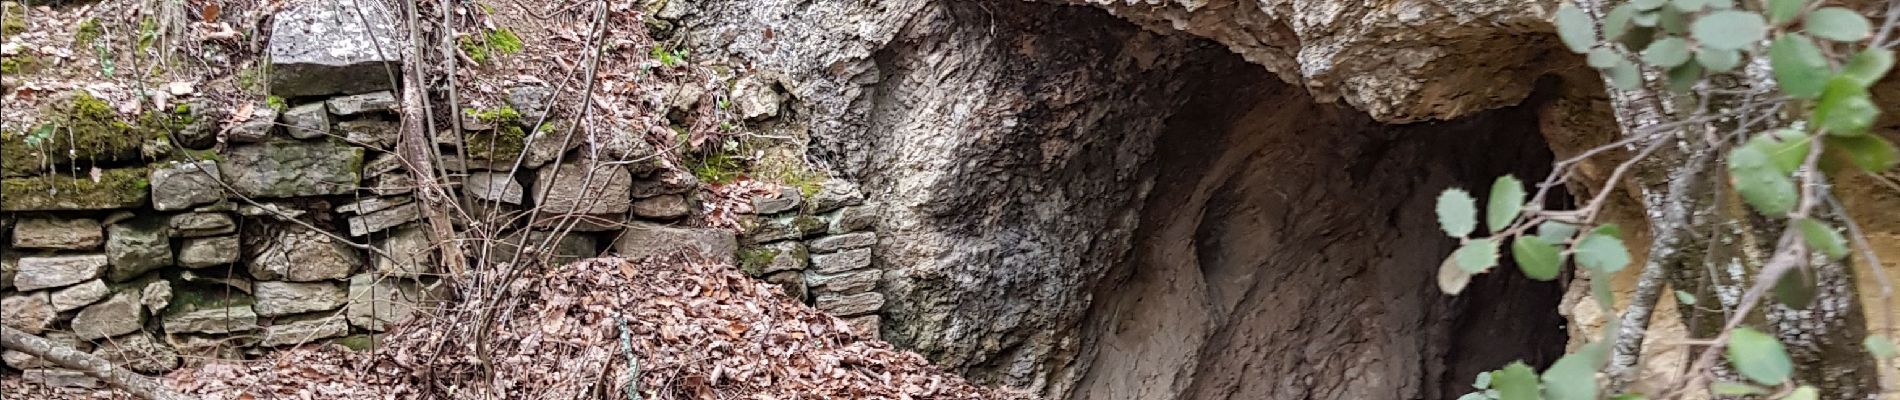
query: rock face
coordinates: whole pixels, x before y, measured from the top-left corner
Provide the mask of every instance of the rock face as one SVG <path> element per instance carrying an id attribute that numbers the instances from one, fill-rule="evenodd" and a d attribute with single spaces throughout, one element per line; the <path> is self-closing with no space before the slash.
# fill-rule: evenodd
<path id="1" fill-rule="evenodd" d="M 12 245 L 18 248 L 81 250 L 97 248 L 105 239 L 98 221 L 84 218 L 67 219 L 53 218 L 27 218 L 19 221 L 13 226 Z"/>
<path id="2" fill-rule="evenodd" d="M 714 229 L 698 229 L 674 227 L 642 222 L 632 222 L 615 243 L 615 248 L 622 257 L 634 259 L 671 254 L 675 252 L 693 252 L 705 257 L 732 262 L 738 250 L 736 240 L 730 232 Z"/>
<path id="3" fill-rule="evenodd" d="M 256 256 L 249 260 L 251 275 L 259 279 L 274 280 L 279 279 L 302 282 L 345 278 L 349 276 L 356 266 L 362 264 L 362 258 L 356 249 L 338 239 L 295 225 L 284 225 Z"/>
<path id="4" fill-rule="evenodd" d="M 107 266 L 107 257 L 102 254 L 55 256 L 39 257 L 22 257 L 18 265 L 19 269 L 14 281 L 16 289 L 26 291 L 69 285 L 100 277 Z"/>
<path id="5" fill-rule="evenodd" d="M 11 294 L 0 298 L 0 322 L 6 325 L 30 334 L 38 334 L 46 329 L 58 315 L 58 311 L 54 309 L 46 292 L 32 292 Z"/>
<path id="6" fill-rule="evenodd" d="M 105 246 L 106 253 L 110 267 L 107 277 L 116 282 L 130 279 L 151 270 L 173 264 L 173 253 L 166 219 L 145 217 L 118 222 L 107 228 L 109 239 Z"/>
<path id="7" fill-rule="evenodd" d="M 535 200 L 545 213 L 560 214 L 566 213 L 595 214 L 626 213 L 630 208 L 631 174 L 623 167 L 611 164 L 580 161 L 539 169 L 535 186 Z"/>
<path id="8" fill-rule="evenodd" d="M 344 289 L 336 284 L 327 282 L 298 283 L 294 282 L 260 281 L 255 286 L 256 303 L 253 307 L 258 316 L 271 317 L 336 309 L 344 305 L 347 299 Z"/>
<path id="9" fill-rule="evenodd" d="M 400 70 L 400 52 L 386 49 L 402 49 L 396 15 L 381 3 L 369 2 L 358 4 L 303 0 L 294 2 L 274 15 L 269 49 L 271 94 L 283 97 L 362 93 L 393 88 L 393 82 L 386 78 L 386 68 Z"/>
<path id="10" fill-rule="evenodd" d="M 224 154 L 225 160 L 220 166 L 225 180 L 240 194 L 251 197 L 270 198 L 348 194 L 358 187 L 365 149 L 331 142 L 275 141 L 253 145 L 233 146 Z"/>
<path id="11" fill-rule="evenodd" d="M 201 333 L 218 334 L 258 329 L 258 317 L 251 306 L 235 306 L 233 307 L 202 309 L 169 316 L 163 318 L 163 327 L 167 333 Z"/>
<path id="12" fill-rule="evenodd" d="M 122 335 L 138 331 L 143 323 L 143 309 L 138 292 L 127 291 L 116 294 L 102 302 L 85 307 L 72 320 L 72 331 L 81 338 L 90 340 Z"/>

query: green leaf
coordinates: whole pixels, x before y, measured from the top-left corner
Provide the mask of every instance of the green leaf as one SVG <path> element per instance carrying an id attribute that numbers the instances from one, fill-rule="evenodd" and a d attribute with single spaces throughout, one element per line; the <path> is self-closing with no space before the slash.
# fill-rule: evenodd
<path id="1" fill-rule="evenodd" d="M 1604 39 L 1613 41 L 1620 39 L 1624 34 L 1628 32 L 1631 26 L 1631 21 L 1637 11 L 1631 4 L 1623 4 L 1611 9 L 1605 16 L 1602 22 L 1603 32 Z"/>
<path id="2" fill-rule="evenodd" d="M 1687 19 L 1683 12 L 1673 7 L 1664 7 L 1655 11 L 1658 17 L 1657 26 L 1666 32 L 1678 35 L 1687 35 L 1689 28 Z"/>
<path id="3" fill-rule="evenodd" d="M 1804 310 L 1809 308 L 1813 303 L 1817 287 L 1817 282 L 1811 270 L 1804 268 L 1796 268 L 1786 272 L 1777 279 L 1774 292 L 1776 302 L 1793 309 Z"/>
<path id="4" fill-rule="evenodd" d="M 1735 188 L 1751 206 L 1762 213 L 1774 216 L 1784 215 L 1793 209 L 1798 198 L 1796 187 L 1788 175 L 1776 166 L 1768 149 L 1752 143 L 1735 148 L 1729 155 L 1728 166 L 1731 180 Z"/>
<path id="5" fill-rule="evenodd" d="M 1486 371 L 1478 374 L 1475 379 L 1473 385 L 1475 389 L 1483 390 L 1491 388 L 1492 375 L 1490 371 Z"/>
<path id="6" fill-rule="evenodd" d="M 1597 370 L 1607 363 L 1606 351 L 1602 341 L 1583 345 L 1577 352 L 1566 355 L 1551 365 L 1542 375 L 1544 386 L 1544 398 L 1552 400 L 1596 400 L 1598 392 L 1598 383 L 1595 376 Z"/>
<path id="7" fill-rule="evenodd" d="M 1611 397 L 1611 400 L 1647 400 L 1647 397 L 1640 394 L 1630 393 L 1623 393 Z"/>
<path id="8" fill-rule="evenodd" d="M 1667 0 L 1632 0 L 1630 4 L 1643 11 L 1654 10 L 1667 3 Z"/>
<path id="9" fill-rule="evenodd" d="M 1871 96 L 1867 89 L 1853 79 L 1842 76 L 1829 81 L 1820 100 L 1816 105 L 1812 115 L 1814 123 L 1824 129 L 1829 135 L 1846 136 L 1855 136 L 1862 135 L 1871 127 L 1879 113 L 1877 105 L 1871 100 Z"/>
<path id="10" fill-rule="evenodd" d="M 1694 63 L 1685 63 L 1668 70 L 1666 76 L 1668 82 L 1667 89 L 1676 93 L 1687 93 L 1701 80 L 1703 68 L 1698 64 Z"/>
<path id="11" fill-rule="evenodd" d="M 1678 302 L 1683 305 L 1692 306 L 1696 304 L 1697 300 L 1694 295 L 1686 291 L 1678 290 L 1674 292 Z"/>
<path id="12" fill-rule="evenodd" d="M 1802 131 L 1791 129 L 1781 129 L 1756 135 L 1748 140 L 1742 147 L 1749 148 L 1751 152 L 1761 152 L 1767 154 L 1773 166 L 1782 173 L 1793 173 L 1805 162 L 1811 149 L 1812 138 Z"/>
<path id="13" fill-rule="evenodd" d="M 1891 50 L 1879 48 L 1868 48 L 1856 53 L 1847 63 L 1840 74 L 1845 77 L 1857 83 L 1863 87 L 1870 87 L 1887 73 L 1894 64 L 1894 56 Z"/>
<path id="14" fill-rule="evenodd" d="M 1732 9 L 1735 5 L 1734 0 L 1708 0 L 1708 6 L 1713 9 L 1720 10 Z"/>
<path id="15" fill-rule="evenodd" d="M 1589 51 L 1597 41 L 1597 35 L 1593 22 L 1588 14 L 1566 1 L 1559 8 L 1554 17 L 1554 22 L 1558 29 L 1561 41 L 1574 52 L 1581 53 Z"/>
<path id="16" fill-rule="evenodd" d="M 1651 11 L 1649 12 L 1640 12 L 1633 17 L 1632 21 L 1636 26 L 1648 28 L 1654 28 L 1658 26 L 1660 19 L 1660 12 Z"/>
<path id="17" fill-rule="evenodd" d="M 1507 365 L 1493 374 L 1493 385 L 1499 392 L 1499 400 L 1540 400 L 1538 378 L 1534 370 L 1523 362 L 1517 361 Z"/>
<path id="18" fill-rule="evenodd" d="M 1742 396 L 1767 394 L 1768 390 L 1756 386 L 1743 383 L 1723 381 L 1712 384 L 1710 388 L 1715 394 L 1725 396 Z"/>
<path id="19" fill-rule="evenodd" d="M 1826 255 L 1834 261 L 1849 255 L 1846 240 L 1839 232 L 1823 223 L 1810 218 L 1803 218 L 1796 221 L 1797 227 L 1802 233 L 1810 247 Z"/>
<path id="20" fill-rule="evenodd" d="M 1632 25 L 1626 33 L 1617 39 L 1618 42 L 1624 45 L 1626 50 L 1632 52 L 1639 52 L 1647 47 L 1657 33 L 1655 29 L 1646 27 L 1636 24 L 1634 19 L 1632 19 Z"/>
<path id="21" fill-rule="evenodd" d="M 1513 176 L 1505 175 L 1499 177 L 1495 180 L 1487 199 L 1486 212 L 1486 223 L 1491 232 L 1500 232 L 1507 228 L 1519 215 L 1526 200 L 1526 194 L 1522 182 Z"/>
<path id="22" fill-rule="evenodd" d="M 1607 312 L 1614 309 L 1615 296 L 1610 286 L 1611 279 L 1590 279 L 1591 291 L 1591 296 L 1597 303 L 1599 310 Z M 1610 336 L 1615 334 L 1616 330 L 1612 329 L 1603 329 L 1605 336 Z M 1612 318 L 1608 320 L 1611 326 L 1619 325 L 1620 319 Z M 1605 339 L 1614 339 L 1612 337 Z"/>
<path id="23" fill-rule="evenodd" d="M 1832 73 L 1830 65 L 1821 50 L 1807 37 L 1798 33 L 1781 34 L 1769 48 L 1770 63 L 1776 80 L 1786 94 L 1794 98 L 1811 99 L 1819 96 L 1826 87 L 1828 79 Z"/>
<path id="24" fill-rule="evenodd" d="M 1891 359 L 1900 354 L 1892 340 L 1884 335 L 1869 335 L 1863 342 L 1864 347 L 1877 359 L 1882 360 Z"/>
<path id="25" fill-rule="evenodd" d="M 1477 212 L 1474 199 L 1466 192 L 1460 189 L 1446 189 L 1437 199 L 1436 212 L 1441 227 L 1449 236 L 1462 238 L 1472 233 L 1476 226 L 1476 216 Z"/>
<path id="26" fill-rule="evenodd" d="M 1441 264 L 1437 274 L 1437 283 L 1442 292 L 1451 295 L 1459 294 L 1468 284 L 1472 275 L 1459 267 L 1455 256 L 1452 257 L 1447 257 Z"/>
<path id="27" fill-rule="evenodd" d="M 1557 277 L 1562 260 L 1560 251 L 1556 246 L 1540 237 L 1536 236 L 1521 236 L 1512 242 L 1512 252 L 1513 258 L 1527 278 L 1542 281 L 1550 281 Z"/>
<path id="28" fill-rule="evenodd" d="M 1575 253 L 1575 259 L 1578 264 L 1594 272 L 1602 274 L 1612 274 L 1626 267 L 1631 261 L 1628 251 L 1624 244 L 1618 237 L 1599 233 L 1592 233 L 1579 241 L 1573 249 Z"/>
<path id="29" fill-rule="evenodd" d="M 1673 36 L 1664 36 L 1654 42 L 1642 52 L 1641 59 L 1645 63 L 1666 68 L 1682 65 L 1690 59 L 1689 42 L 1679 37 Z"/>
<path id="30" fill-rule="evenodd" d="M 1605 69 L 1613 67 L 1624 58 L 1614 50 L 1608 47 L 1599 47 L 1590 51 L 1587 57 L 1587 64 L 1594 68 L 1601 69 Z"/>
<path id="31" fill-rule="evenodd" d="M 1779 385 L 1786 381 L 1792 373 L 1793 369 L 1792 363 L 1783 345 L 1772 336 L 1747 327 L 1741 327 L 1732 331 L 1726 354 L 1729 361 L 1741 375 L 1760 384 L 1767 385 Z"/>
<path id="32" fill-rule="evenodd" d="M 1697 20 L 1690 26 L 1691 36 L 1704 46 L 1717 49 L 1734 50 L 1747 48 L 1762 40 L 1767 31 L 1766 21 L 1759 15 L 1752 12 L 1736 10 L 1711 12 Z"/>
<path id="33" fill-rule="evenodd" d="M 1489 400 L 1489 397 L 1485 396 L 1482 392 L 1472 392 L 1459 397 L 1457 400 Z"/>
<path id="34" fill-rule="evenodd" d="M 1830 136 L 1825 139 L 1826 149 L 1831 153 L 1843 154 L 1850 161 L 1864 171 L 1871 172 L 1879 172 L 1884 171 L 1895 166 L 1896 160 L 1900 158 L 1900 152 L 1891 143 L 1880 137 L 1872 135 L 1851 136 L 1853 137 Z"/>
<path id="35" fill-rule="evenodd" d="M 1496 240 L 1489 238 L 1471 240 L 1455 251 L 1452 255 L 1461 269 L 1470 274 L 1482 273 L 1498 264 L 1499 245 Z"/>
<path id="36" fill-rule="evenodd" d="M 1782 397 L 1781 400 L 1819 400 L 1819 392 L 1815 387 L 1804 385 L 1795 389 L 1786 396 Z"/>
<path id="37" fill-rule="evenodd" d="M 1621 237 L 1620 225 L 1612 223 L 1605 223 L 1597 226 L 1590 231 L 1594 234 L 1608 235 L 1616 237 Z"/>
<path id="38" fill-rule="evenodd" d="M 1537 236 L 1543 239 L 1549 243 L 1560 243 L 1566 241 L 1578 232 L 1577 226 L 1571 224 L 1557 221 L 1546 221 L 1539 225 Z"/>
<path id="39" fill-rule="evenodd" d="M 1715 49 L 1707 47 L 1704 47 L 1697 50 L 1696 59 L 1703 67 L 1713 72 L 1725 72 L 1730 71 L 1740 65 L 1741 61 L 1740 51 L 1732 50 Z"/>
<path id="40" fill-rule="evenodd" d="M 1819 38 L 1843 42 L 1851 42 L 1863 40 L 1871 35 L 1871 24 L 1865 17 L 1850 9 L 1839 7 L 1826 7 L 1810 12 L 1806 17 L 1803 23 L 1803 27 L 1807 33 Z"/>
<path id="41" fill-rule="evenodd" d="M 1808 0 L 1768 0 L 1768 16 L 1770 21 L 1777 25 L 1783 25 L 1797 19 Z"/>
<path id="42" fill-rule="evenodd" d="M 1708 0 L 1673 0 L 1671 4 L 1676 9 L 1686 12 L 1697 12 L 1707 5 Z"/>
<path id="43" fill-rule="evenodd" d="M 1616 65 L 1604 72 L 1610 79 L 1611 87 L 1621 90 L 1634 90 L 1641 87 L 1642 79 L 1640 70 L 1634 63 L 1627 60 L 1619 60 Z"/>

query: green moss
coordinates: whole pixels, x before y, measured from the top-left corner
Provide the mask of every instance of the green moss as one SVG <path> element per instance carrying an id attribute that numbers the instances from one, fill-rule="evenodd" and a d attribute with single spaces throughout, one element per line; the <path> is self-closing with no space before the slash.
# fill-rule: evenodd
<path id="1" fill-rule="evenodd" d="M 259 61 L 257 66 L 253 68 L 246 68 L 238 70 L 235 74 L 236 83 L 244 92 L 255 94 L 263 94 L 266 92 L 265 81 L 262 77 L 266 76 L 265 71 L 267 67 L 267 62 Z"/>
<path id="2" fill-rule="evenodd" d="M 0 8 L 4 8 L 3 12 L 5 16 L 4 20 L 0 20 L 0 34 L 9 37 L 19 34 L 26 31 L 27 27 L 25 19 L 25 7 L 16 2 L 9 1 L 5 2 L 0 2 Z"/>
<path id="3" fill-rule="evenodd" d="M 691 155 L 685 160 L 693 174 L 703 182 L 714 183 L 728 183 L 747 172 L 741 159 L 725 152 L 716 152 L 709 155 Z"/>
<path id="4" fill-rule="evenodd" d="M 89 161 L 93 165 L 131 164 L 149 158 L 146 151 L 147 144 L 164 138 L 179 125 L 175 119 L 156 113 L 147 113 L 130 122 L 121 119 L 110 104 L 81 91 L 74 91 L 46 104 L 40 111 L 40 124 L 25 132 L 0 132 L 0 176 L 23 176 L 81 161 Z"/>
<path id="5" fill-rule="evenodd" d="M 103 32 L 99 22 L 96 18 L 86 18 L 81 22 L 77 31 L 74 37 L 74 47 L 79 48 L 85 48 L 90 47 L 102 36 Z"/>
<path id="6" fill-rule="evenodd" d="M 0 74 L 10 75 L 21 74 L 27 74 L 36 72 L 41 68 L 40 60 L 36 56 L 25 54 L 0 57 Z"/>
<path id="7" fill-rule="evenodd" d="M 778 255 L 778 251 L 769 248 L 761 247 L 752 247 L 741 250 L 740 255 L 740 260 L 741 271 L 750 276 L 757 277 L 762 274 L 763 267 L 770 264 L 774 258 Z"/>
<path id="8" fill-rule="evenodd" d="M 103 170 L 96 182 L 89 177 L 53 175 L 0 179 L 0 211 L 85 210 L 136 208 L 145 204 L 149 194 L 149 169 L 142 167 Z"/>
<path id="9" fill-rule="evenodd" d="M 284 112 L 288 107 L 285 99 L 278 96 L 268 96 L 266 99 L 266 105 L 279 113 Z"/>
<path id="10" fill-rule="evenodd" d="M 498 57 L 518 53 L 524 49 L 524 44 L 514 32 L 506 27 L 490 30 L 479 36 L 467 36 L 458 40 L 458 44 L 462 51 L 472 60 L 480 64 L 485 64 Z"/>
<path id="11" fill-rule="evenodd" d="M 467 135 L 468 145 L 466 150 L 472 157 L 488 160 L 511 160 L 525 148 L 526 133 L 520 126 L 522 115 L 511 107 L 502 107 L 477 109 L 467 108 L 463 110 L 464 114 L 474 118 L 486 124 L 495 125 L 496 129 L 492 131 L 472 132 Z"/>
<path id="12" fill-rule="evenodd" d="M 821 233 L 827 230 L 828 224 L 824 219 L 808 215 L 800 215 L 793 218 L 792 223 L 792 227 L 803 236 Z"/>

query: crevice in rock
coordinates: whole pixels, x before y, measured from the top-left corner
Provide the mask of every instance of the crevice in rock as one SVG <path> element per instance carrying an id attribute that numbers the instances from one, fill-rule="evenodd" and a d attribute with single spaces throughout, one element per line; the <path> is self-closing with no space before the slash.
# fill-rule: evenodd
<path id="1" fill-rule="evenodd" d="M 1483 275 L 1460 297 L 1441 295 L 1431 279 L 1439 262 L 1456 244 L 1437 229 L 1431 206 L 1438 191 L 1445 187 L 1486 188 L 1496 175 L 1511 173 L 1530 180 L 1541 178 L 1551 160 L 1531 104 L 1444 122 L 1386 125 L 1344 106 L 1317 104 L 1303 91 L 1286 85 L 1258 67 L 1231 57 L 1182 92 L 1190 101 L 1171 113 L 1155 147 L 1153 189 L 1146 199 L 1129 260 L 1112 268 L 1093 294 L 1090 315 L 1079 333 L 1085 340 L 1084 373 L 1070 397 L 1081 399 L 1450 399 L 1469 391 L 1473 375 L 1519 359 L 1541 366 L 1560 354 L 1566 341 L 1557 306 L 1563 291 L 1557 283 L 1528 281 L 1505 264 L 1503 273 Z"/>

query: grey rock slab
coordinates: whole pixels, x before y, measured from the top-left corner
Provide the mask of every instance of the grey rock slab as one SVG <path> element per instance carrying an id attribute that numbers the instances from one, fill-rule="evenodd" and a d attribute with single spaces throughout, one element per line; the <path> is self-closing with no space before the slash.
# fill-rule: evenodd
<path id="1" fill-rule="evenodd" d="M 290 137 L 298 139 L 313 139 L 331 136 L 333 120 L 330 112 L 326 107 L 326 103 L 318 102 L 291 107 L 282 116 L 286 131 Z"/>
<path id="2" fill-rule="evenodd" d="M 802 193 L 797 188 L 789 187 L 780 187 L 776 195 L 754 197 L 751 201 L 754 213 L 761 215 L 769 215 L 796 209 L 803 201 Z"/>
<path id="3" fill-rule="evenodd" d="M 33 257 L 22 257 L 18 263 L 19 268 L 14 280 L 16 290 L 27 291 L 71 285 L 102 276 L 108 264 L 107 256 L 103 254 L 88 254 Z"/>
<path id="4" fill-rule="evenodd" d="M 112 292 L 103 280 L 95 279 L 86 282 L 52 291 L 49 297 L 50 302 L 55 311 L 62 312 L 80 308 L 97 302 L 107 297 Z"/>
<path id="5" fill-rule="evenodd" d="M 846 295 L 834 294 L 820 294 L 815 301 L 815 307 L 822 311 L 841 317 L 847 317 L 874 313 L 881 309 L 885 302 L 885 298 L 881 293 L 873 292 Z"/>
<path id="6" fill-rule="evenodd" d="M 283 225 L 255 256 L 249 260 L 249 270 L 254 278 L 267 280 L 312 281 L 347 278 L 358 266 L 364 265 L 364 261 L 357 249 L 344 242 L 323 233 L 310 230 L 299 225 Z"/>
<path id="7" fill-rule="evenodd" d="M 348 300 L 344 288 L 333 282 L 304 282 L 260 281 L 254 284 L 256 303 L 252 308 L 260 317 L 271 317 L 319 311 L 333 310 L 344 306 Z"/>
<path id="8" fill-rule="evenodd" d="M 552 100 L 553 89 L 542 86 L 519 86 L 508 89 L 504 100 L 520 114 L 524 125 L 531 124 L 543 119 L 549 110 L 549 105 Z"/>
<path id="9" fill-rule="evenodd" d="M 782 271 L 798 271 L 807 268 L 809 255 L 806 244 L 795 241 L 783 241 L 755 246 L 745 250 L 741 265 L 748 273 L 763 274 L 770 274 Z"/>
<path id="10" fill-rule="evenodd" d="M 369 93 L 334 97 L 326 100 L 325 105 L 330 113 L 342 116 L 349 116 L 366 113 L 395 112 L 400 102 L 393 91 L 379 91 Z"/>
<path id="11" fill-rule="evenodd" d="M 700 183 L 696 177 L 684 171 L 667 169 L 659 171 L 646 178 L 635 180 L 632 187 L 632 196 L 636 198 L 644 198 L 664 195 L 685 193 L 697 188 Z"/>
<path id="12" fill-rule="evenodd" d="M 98 220 L 83 218 L 28 217 L 20 219 L 13 227 L 11 242 L 15 248 L 27 248 L 75 250 L 84 250 L 98 248 L 103 242 L 105 237 Z"/>
<path id="13" fill-rule="evenodd" d="M 47 329 L 58 316 L 58 311 L 54 309 L 51 303 L 49 293 L 42 291 L 37 292 L 15 293 L 0 297 L 0 322 L 6 326 L 18 329 L 29 334 L 39 334 Z"/>
<path id="14" fill-rule="evenodd" d="M 636 221 L 629 224 L 615 243 L 615 250 L 623 257 L 633 259 L 667 255 L 679 252 L 691 252 L 700 256 L 727 263 L 733 263 L 738 250 L 736 240 L 731 232 L 718 229 L 702 228 L 683 228 Z"/>
<path id="15" fill-rule="evenodd" d="M 854 233 L 826 236 L 808 241 L 810 250 L 815 253 L 830 253 L 845 250 L 869 247 L 875 244 L 877 239 L 874 232 L 858 232 Z"/>
<path id="16" fill-rule="evenodd" d="M 414 197 L 406 196 L 400 196 L 398 197 L 366 197 L 354 202 L 337 207 L 336 211 L 345 213 L 358 214 L 367 214 L 376 212 L 411 203 Z"/>
<path id="17" fill-rule="evenodd" d="M 258 345 L 268 347 L 303 344 L 322 339 L 345 336 L 349 333 L 349 326 L 344 317 L 330 313 L 326 315 L 300 318 L 295 318 L 288 320 L 281 319 L 265 329 Z"/>
<path id="18" fill-rule="evenodd" d="M 267 143 L 234 146 L 227 149 L 220 167 L 227 182 L 240 194 L 255 198 L 279 198 L 349 194 L 359 186 L 364 149 L 328 141 L 276 141 Z"/>
<path id="19" fill-rule="evenodd" d="M 808 272 L 804 276 L 805 283 L 810 286 L 813 292 L 820 293 L 851 294 L 866 292 L 876 287 L 881 277 L 881 271 L 875 270 L 861 270 L 837 274 L 824 274 Z"/>
<path id="20" fill-rule="evenodd" d="M 773 217 L 762 217 L 758 222 L 748 233 L 747 240 L 753 243 L 759 243 L 791 239 L 800 239 L 824 233 L 829 223 L 822 218 L 814 216 L 792 214 Z"/>
<path id="21" fill-rule="evenodd" d="M 829 212 L 847 206 L 854 206 L 862 204 L 864 197 L 857 185 L 846 180 L 833 178 L 822 183 L 820 189 L 810 200 L 812 212 L 821 213 Z"/>
<path id="22" fill-rule="evenodd" d="M 172 162 L 155 167 L 151 172 L 149 181 L 152 193 L 152 203 L 154 208 L 160 211 L 184 210 L 199 205 L 219 202 L 226 197 L 226 189 L 217 182 L 221 177 L 221 171 L 216 161 L 208 160 L 201 160 L 194 162 Z"/>
<path id="23" fill-rule="evenodd" d="M 270 139 L 272 134 L 278 127 L 279 112 L 269 105 L 257 104 L 252 107 L 253 113 L 249 119 L 227 128 L 225 135 L 227 141 L 233 143 L 259 143 Z"/>
<path id="24" fill-rule="evenodd" d="M 92 354 L 111 363 L 140 373 L 155 374 L 166 372 L 178 367 L 180 359 L 176 350 L 154 338 L 151 334 L 143 332 L 134 333 L 102 340 Z"/>
<path id="25" fill-rule="evenodd" d="M 681 195 L 665 195 L 636 200 L 631 207 L 634 215 L 645 218 L 661 220 L 671 220 L 689 215 L 692 211 L 689 202 Z"/>
<path id="26" fill-rule="evenodd" d="M 381 2 L 347 2 L 302 0 L 293 2 L 272 17 L 271 37 L 268 44 L 270 68 L 270 92 L 276 96 L 292 97 L 364 93 L 395 88 L 386 71 L 400 71 L 401 53 L 404 43 L 397 15 Z"/>
<path id="27" fill-rule="evenodd" d="M 345 141 L 356 145 L 376 148 L 387 149 L 394 145 L 399 132 L 399 126 L 394 122 L 390 121 L 369 119 L 371 120 L 349 120 L 338 122 L 336 126 L 336 131 L 344 136 Z"/>
<path id="28" fill-rule="evenodd" d="M 413 225 L 408 225 L 389 230 L 389 235 L 377 241 L 376 246 L 385 256 L 373 256 L 373 264 L 377 272 L 390 276 L 407 277 L 416 277 L 428 272 L 434 248 L 427 233 L 422 229 Z"/>
<path id="29" fill-rule="evenodd" d="M 173 293 L 171 289 L 170 281 L 160 279 L 152 281 L 140 289 L 142 303 L 149 312 L 156 314 L 163 311 L 170 303 Z"/>
<path id="30" fill-rule="evenodd" d="M 559 265 L 599 255 L 598 242 L 592 237 L 583 234 L 571 233 L 550 241 L 549 237 L 556 233 L 547 231 L 517 231 L 497 240 L 489 241 L 486 265 L 493 265 L 515 261 L 517 252 L 521 253 L 520 257 L 524 260 L 537 260 L 541 257 L 547 257 L 552 264 Z M 542 247 L 542 243 L 550 243 L 551 248 Z M 524 246 L 527 250 L 521 251 Z"/>
<path id="31" fill-rule="evenodd" d="M 363 236 L 420 219 L 420 208 L 418 204 L 410 203 L 358 216 L 350 217 L 348 223 L 351 236 Z"/>
<path id="32" fill-rule="evenodd" d="M 175 215 L 170 218 L 169 225 L 174 236 L 189 238 L 230 234 L 235 232 L 236 226 L 234 219 L 228 214 L 220 212 L 195 212 Z"/>
<path id="33" fill-rule="evenodd" d="M 360 274 L 349 278 L 350 302 L 345 312 L 350 325 L 373 331 L 385 331 L 390 325 L 408 318 L 418 309 L 428 307 L 442 297 L 441 283 L 431 287 L 415 281 L 396 278 L 379 278 L 370 274 Z"/>
<path id="34" fill-rule="evenodd" d="M 166 332 L 173 334 L 192 333 L 221 334 L 259 329 L 258 317 L 250 305 L 219 308 L 202 309 L 163 317 L 163 326 Z"/>
<path id="35" fill-rule="evenodd" d="M 236 263 L 241 255 L 241 242 L 237 236 L 219 236 L 215 237 L 190 238 L 184 240 L 177 256 L 177 264 L 182 267 L 189 268 L 202 268 Z"/>
<path id="36" fill-rule="evenodd" d="M 138 331 L 143 324 L 143 306 L 138 291 L 120 291 L 106 300 L 83 308 L 72 320 L 72 331 L 82 339 L 99 339 Z"/>
<path id="37" fill-rule="evenodd" d="M 559 214 L 575 213 L 582 214 L 602 214 L 625 213 L 630 209 L 630 190 L 632 179 L 630 174 L 626 169 L 614 164 L 578 161 L 538 169 L 535 184 L 535 201 L 544 213 Z"/>
<path id="38" fill-rule="evenodd" d="M 135 218 L 111 224 L 107 229 L 109 233 L 105 249 L 110 267 L 107 275 L 108 279 L 116 282 L 131 279 L 152 270 L 172 265 L 174 261 L 174 255 L 171 245 L 167 218 L 152 216 Z"/>
<path id="39" fill-rule="evenodd" d="M 210 99 L 195 99 L 185 103 L 191 118 L 187 124 L 172 135 L 178 144 L 185 148 L 198 150 L 211 149 L 217 142 L 217 137 L 222 129 L 222 122 L 229 117 L 229 113 L 225 110 L 223 106 Z"/>
<path id="40" fill-rule="evenodd" d="M 499 202 L 509 204 L 521 204 L 525 190 L 521 184 L 510 174 L 485 171 L 475 171 L 469 173 L 463 184 L 463 192 L 477 199 Z"/>
<path id="41" fill-rule="evenodd" d="M 871 249 L 863 248 L 827 254 L 816 254 L 811 257 L 812 271 L 823 274 L 836 274 L 871 267 Z"/>
<path id="42" fill-rule="evenodd" d="M 839 234 L 864 231 L 873 229 L 877 220 L 877 207 L 869 205 L 843 207 L 832 213 L 830 218 L 831 222 L 827 232 L 831 234 Z"/>
<path id="43" fill-rule="evenodd" d="M 367 189 L 372 193 L 379 196 L 392 196 L 408 194 L 413 192 L 416 187 L 414 180 L 409 174 L 387 174 L 382 176 L 375 178 L 372 183 Z"/>

